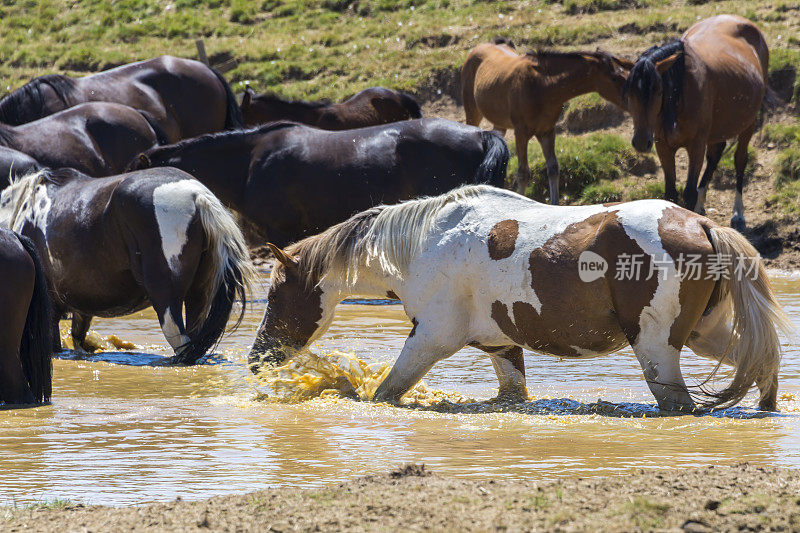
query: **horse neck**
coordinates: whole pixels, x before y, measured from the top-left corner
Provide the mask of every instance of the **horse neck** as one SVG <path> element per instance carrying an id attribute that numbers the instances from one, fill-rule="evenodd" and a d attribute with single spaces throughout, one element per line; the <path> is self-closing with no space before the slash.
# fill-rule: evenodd
<path id="1" fill-rule="evenodd" d="M 564 56 L 555 58 L 545 59 L 547 63 L 548 75 L 551 80 L 550 85 L 557 90 L 558 97 L 564 102 L 583 94 L 591 92 L 599 92 L 603 97 L 608 99 L 605 93 L 609 93 L 604 83 L 604 78 L 595 67 L 598 65 L 598 60 L 590 56 Z M 617 95 L 616 100 L 622 100 Z"/>
<path id="2" fill-rule="evenodd" d="M 269 121 L 285 120 L 309 124 L 316 122 L 323 107 L 315 107 L 303 102 L 277 100 L 269 103 L 262 103 L 266 109 L 266 113 L 269 117 Z"/>
<path id="3" fill-rule="evenodd" d="M 12 126 L 6 124 L 0 123 L 0 145 L 10 148 L 16 149 L 15 136 L 16 138 L 16 128 Z"/>
<path id="4" fill-rule="evenodd" d="M 244 189 L 249 175 L 251 147 L 249 143 L 220 143 L 219 145 L 198 147 L 185 151 L 169 163 L 189 173 L 202 183 L 218 197 L 225 204 L 239 209 L 244 201 Z"/>

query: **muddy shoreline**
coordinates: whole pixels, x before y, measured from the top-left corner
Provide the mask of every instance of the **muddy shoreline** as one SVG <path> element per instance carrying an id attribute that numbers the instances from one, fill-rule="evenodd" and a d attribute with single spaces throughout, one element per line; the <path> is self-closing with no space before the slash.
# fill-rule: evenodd
<path id="1" fill-rule="evenodd" d="M 501 530 L 592 531 L 677 530 L 698 532 L 723 530 L 776 531 L 800 529 L 800 471 L 744 463 L 729 467 L 709 467 L 675 470 L 639 470 L 620 476 L 600 478 L 572 478 L 547 481 L 468 479 L 440 476 L 419 465 L 410 465 L 385 474 L 368 476 L 318 489 L 279 488 L 194 502 L 176 501 L 123 508 L 69 504 L 22 509 L 0 508 L 0 524 L 4 531 L 210 531 L 250 531 L 337 530 L 358 531 L 397 530 L 476 531 Z"/>

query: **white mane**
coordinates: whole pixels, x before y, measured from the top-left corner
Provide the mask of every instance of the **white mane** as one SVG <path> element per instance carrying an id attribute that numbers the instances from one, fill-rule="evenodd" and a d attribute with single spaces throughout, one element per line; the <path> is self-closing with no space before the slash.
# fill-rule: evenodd
<path id="1" fill-rule="evenodd" d="M 439 196 L 416 199 L 393 205 L 381 205 L 355 215 L 346 221 L 330 228 L 322 233 L 303 240 L 287 248 L 288 253 L 295 256 L 300 264 L 300 271 L 306 274 L 308 283 L 317 283 L 335 271 L 350 286 L 357 281 L 359 267 L 377 263 L 383 274 L 403 278 L 412 260 L 417 257 L 433 229 L 437 215 L 445 206 L 455 203 L 463 203 L 485 194 L 506 194 L 519 199 L 517 193 L 484 185 L 466 185 Z"/>
<path id="2" fill-rule="evenodd" d="M 32 199 L 36 191 L 36 187 L 47 171 L 45 170 L 39 170 L 20 177 L 15 178 L 9 175 L 9 186 L 5 188 L 0 196 L 0 225 L 14 230 L 26 199 Z M 28 208 L 33 209 L 32 201 L 30 202 Z"/>

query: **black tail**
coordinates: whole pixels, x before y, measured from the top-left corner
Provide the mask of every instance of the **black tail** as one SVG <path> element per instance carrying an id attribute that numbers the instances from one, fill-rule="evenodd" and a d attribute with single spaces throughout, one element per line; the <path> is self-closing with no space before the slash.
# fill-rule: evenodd
<path id="1" fill-rule="evenodd" d="M 33 293 L 29 306 L 20 347 L 20 357 L 25 375 L 36 402 L 49 402 L 52 390 L 52 368 L 53 334 L 52 307 L 49 295 L 46 277 L 34 243 L 27 237 L 18 235 L 20 242 L 32 259 L 35 266 L 35 280 Z"/>
<path id="2" fill-rule="evenodd" d="M 409 114 L 410 118 L 415 119 L 422 118 L 423 116 L 421 108 L 419 104 L 413 96 L 408 93 L 404 92 L 399 92 L 401 102 L 403 106 Z"/>
<path id="3" fill-rule="evenodd" d="M 149 112 L 137 109 L 137 110 L 149 124 L 155 133 L 158 145 L 163 146 L 167 145 L 172 144 L 165 131 L 163 128 Z"/>
<path id="4" fill-rule="evenodd" d="M 219 71 L 211 67 L 209 67 L 223 86 L 226 93 L 226 100 L 227 110 L 225 126 L 226 130 L 244 129 L 244 124 L 241 109 L 231 88 L 228 83 Z"/>
<path id="5" fill-rule="evenodd" d="M 508 147 L 504 139 L 498 132 L 492 131 L 481 131 L 484 150 L 484 159 L 475 175 L 475 183 L 485 183 L 502 188 L 505 184 L 507 167 L 510 156 Z"/>

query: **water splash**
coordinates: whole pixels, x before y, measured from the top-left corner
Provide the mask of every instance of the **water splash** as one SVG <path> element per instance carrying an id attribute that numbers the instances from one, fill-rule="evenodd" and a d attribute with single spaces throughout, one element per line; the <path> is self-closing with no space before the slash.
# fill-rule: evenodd
<path id="1" fill-rule="evenodd" d="M 112 334 L 104 336 L 91 329 L 86 336 L 83 349 L 92 353 L 112 351 L 129 350 L 141 349 L 140 347 L 133 343 L 122 339 L 116 335 Z M 60 331 L 61 344 L 64 349 L 75 350 L 73 339 L 68 329 L 61 328 Z"/>

